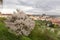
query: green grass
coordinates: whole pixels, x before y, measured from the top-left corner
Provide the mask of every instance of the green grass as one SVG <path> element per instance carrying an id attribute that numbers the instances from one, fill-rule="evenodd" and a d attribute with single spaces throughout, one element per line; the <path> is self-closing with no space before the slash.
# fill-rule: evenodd
<path id="1" fill-rule="evenodd" d="M 7 19 L 5 18 L 1 18 L 0 16 L 0 40 L 32 40 L 30 38 L 25 36 L 21 35 L 18 36 L 14 34 L 9 32 L 8 30 L 9 29 L 5 27 L 4 19 L 5 20 Z"/>
<path id="2" fill-rule="evenodd" d="M 4 23 L 0 22 L 0 40 L 11 40 L 15 39 L 13 40 L 18 40 L 16 35 L 13 34 L 8 32 L 8 29 L 6 28 Z"/>
<path id="3" fill-rule="evenodd" d="M 4 23 L 2 22 L 0 22 L 0 40 L 32 40 L 27 37 L 22 35 L 23 36 L 19 35 L 21 36 L 16 36 L 16 35 L 9 32 L 7 28 L 6 28 Z"/>
<path id="4" fill-rule="evenodd" d="M 25 36 L 21 35 L 17 36 L 14 34 L 9 32 L 7 28 L 5 27 L 5 23 L 4 22 L 0 22 L 0 40 L 60 40 L 60 34 L 58 35 L 57 35 L 59 31 L 60 33 L 60 28 L 52 28 L 48 27 L 45 25 L 46 21 L 37 21 L 39 20 L 35 21 L 35 25 L 36 23 L 35 27 L 29 36 Z M 54 29 L 54 32 L 50 30 Z M 47 28 L 48 28 L 48 29 L 47 30 Z"/>
<path id="5" fill-rule="evenodd" d="M 60 30 L 57 28 L 52 28 L 48 27 L 45 25 L 46 21 L 35 21 L 36 24 L 34 29 L 29 36 L 32 40 L 60 40 L 59 38 L 60 38 L 58 35 L 57 35 Z M 53 29 L 54 31 L 55 32 L 52 31 Z"/>

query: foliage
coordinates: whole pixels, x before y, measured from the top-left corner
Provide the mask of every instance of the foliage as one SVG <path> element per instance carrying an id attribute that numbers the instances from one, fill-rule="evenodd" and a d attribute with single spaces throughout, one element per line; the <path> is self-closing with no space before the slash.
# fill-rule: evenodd
<path id="1" fill-rule="evenodd" d="M 32 31 L 30 35 L 28 36 L 21 35 L 17 36 L 14 34 L 9 32 L 7 28 L 5 27 L 5 23 L 4 22 L 0 22 L 0 40 L 60 40 L 60 28 L 52 28 L 45 25 L 45 23 L 48 21 L 42 21 L 38 20 L 34 22 L 36 23 L 34 24 L 36 24 L 34 29 Z M 55 26 L 56 26 L 56 25 L 55 24 Z M 57 27 L 58 27 L 58 26 L 57 25 Z"/>
<path id="2" fill-rule="evenodd" d="M 20 36 L 20 40 L 32 40 L 30 38 L 22 35 Z"/>
<path id="3" fill-rule="evenodd" d="M 23 35 L 28 36 L 32 30 L 33 30 L 35 26 L 35 22 L 31 19 L 22 11 L 17 10 L 17 13 L 13 14 L 10 18 L 9 16 L 8 18 L 5 23 L 6 23 L 7 26 L 10 31 L 13 32 L 18 35 Z"/>
<path id="4" fill-rule="evenodd" d="M 7 18 L 1 17 L 0 18 L 0 22 L 4 22 L 6 19 Z"/>
<path id="5" fill-rule="evenodd" d="M 11 33 L 9 33 L 7 28 L 6 28 L 4 23 L 0 22 L 0 40 L 14 40 L 12 39 L 17 40 L 17 36 Z"/>
<path id="6" fill-rule="evenodd" d="M 31 40 L 31 39 L 27 37 L 22 35 L 23 36 L 17 36 L 12 33 L 11 34 L 5 26 L 5 23 L 0 22 L 0 40 Z"/>
<path id="7" fill-rule="evenodd" d="M 59 36 L 60 34 L 58 33 L 60 30 L 57 29 L 59 28 L 54 28 L 48 27 L 44 24 L 48 21 L 38 21 L 40 20 L 36 21 L 35 20 L 36 24 L 34 29 L 29 36 L 32 40 L 60 40 L 59 38 L 60 38 Z M 59 35 L 58 36 L 58 34 L 59 34 Z"/>

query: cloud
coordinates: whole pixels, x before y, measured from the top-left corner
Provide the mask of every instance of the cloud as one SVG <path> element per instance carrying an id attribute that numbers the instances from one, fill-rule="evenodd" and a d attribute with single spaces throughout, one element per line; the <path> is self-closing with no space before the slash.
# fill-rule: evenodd
<path id="1" fill-rule="evenodd" d="M 44 11 L 48 11 L 53 9 L 59 6 L 60 6 L 60 1 L 58 0 L 57 1 L 53 0 L 44 0 L 46 1 L 42 0 L 43 1 L 39 0 L 36 2 L 34 3 L 36 3 L 35 7 L 39 9 L 42 9 Z"/>
<path id="2" fill-rule="evenodd" d="M 52 10 L 56 11 L 57 13 L 57 10 L 55 9 L 60 9 L 60 4 L 60 0 L 4 0 L 4 8 L 15 8 L 13 9 L 18 8 L 25 10 L 23 11 L 29 12 L 38 13 L 42 11 L 43 12 L 48 11 L 48 12 Z M 58 7 L 59 7 L 59 8 L 58 8 Z M 59 11 L 60 11 L 60 10 L 59 10 Z"/>
<path id="3" fill-rule="evenodd" d="M 5 9 L 0 9 L 1 12 L 6 14 L 7 13 L 13 13 L 13 11 L 17 11 L 15 9 L 3 8 Z"/>
<path id="4" fill-rule="evenodd" d="M 50 10 L 57 6 L 60 6 L 60 0 L 4 0 L 4 4 L 9 5 L 20 5 L 31 6 L 36 8 L 40 8 L 40 9 L 48 11 L 46 10 Z"/>

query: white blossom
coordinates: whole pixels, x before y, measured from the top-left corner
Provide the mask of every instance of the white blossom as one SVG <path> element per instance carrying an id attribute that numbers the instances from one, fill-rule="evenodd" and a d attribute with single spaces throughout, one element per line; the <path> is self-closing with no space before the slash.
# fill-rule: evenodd
<path id="1" fill-rule="evenodd" d="M 28 36 L 33 29 L 34 29 L 35 23 L 32 19 L 31 19 L 22 11 L 16 11 L 18 12 L 13 14 L 13 16 L 12 14 L 10 18 L 9 16 L 5 22 L 6 24 L 9 29 L 14 31 L 17 35 L 24 35 Z"/>

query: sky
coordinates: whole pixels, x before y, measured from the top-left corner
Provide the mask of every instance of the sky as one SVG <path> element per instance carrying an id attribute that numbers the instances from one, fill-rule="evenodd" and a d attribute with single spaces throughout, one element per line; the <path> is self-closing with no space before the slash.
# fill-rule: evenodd
<path id="1" fill-rule="evenodd" d="M 18 9 L 22 10 L 27 13 L 32 14 L 41 14 L 45 13 L 51 15 L 57 15 L 55 14 L 60 15 L 60 0 L 3 0 L 3 10 L 1 7 L 0 11 L 7 13 L 5 12 L 9 11 L 7 12 L 12 12 L 16 10 L 14 9 Z"/>

